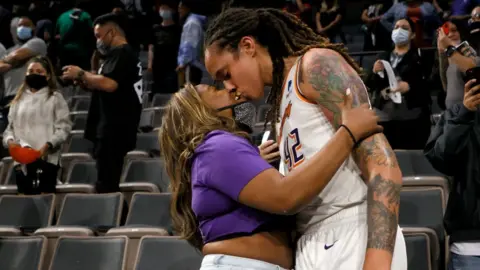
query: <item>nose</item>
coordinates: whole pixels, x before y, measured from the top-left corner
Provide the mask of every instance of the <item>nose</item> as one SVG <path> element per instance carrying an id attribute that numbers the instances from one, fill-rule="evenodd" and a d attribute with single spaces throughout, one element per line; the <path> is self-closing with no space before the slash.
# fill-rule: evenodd
<path id="1" fill-rule="evenodd" d="M 236 87 L 232 82 L 228 81 L 223 81 L 225 89 L 227 89 L 229 92 L 235 90 L 236 88 Z"/>

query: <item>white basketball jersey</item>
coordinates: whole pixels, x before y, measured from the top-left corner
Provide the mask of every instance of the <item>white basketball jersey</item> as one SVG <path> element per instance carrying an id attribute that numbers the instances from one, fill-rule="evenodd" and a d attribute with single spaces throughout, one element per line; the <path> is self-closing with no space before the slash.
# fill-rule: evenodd
<path id="1" fill-rule="evenodd" d="M 301 91 L 298 86 L 298 71 L 302 63 L 299 58 L 291 69 L 282 89 L 282 97 L 280 107 L 280 123 L 277 123 L 277 131 L 279 147 L 281 158 L 281 172 L 286 175 L 321 150 L 334 135 L 335 130 L 318 105 L 302 96 Z M 297 216 L 297 228 L 302 234 L 318 222 L 322 221 L 344 209 L 363 203 L 366 199 L 367 187 L 360 175 L 360 171 L 351 156 L 342 165 L 321 193 L 305 208 Z"/>

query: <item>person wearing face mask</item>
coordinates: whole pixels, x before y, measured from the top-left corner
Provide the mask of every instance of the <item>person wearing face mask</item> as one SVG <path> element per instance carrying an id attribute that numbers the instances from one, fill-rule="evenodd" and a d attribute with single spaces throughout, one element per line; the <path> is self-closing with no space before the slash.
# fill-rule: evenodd
<path id="1" fill-rule="evenodd" d="M 8 49 L 6 55 L 0 61 L 0 74 L 3 74 L 4 79 L 5 91 L 4 91 L 0 101 L 0 106 L 3 106 L 2 113 L 5 121 L 8 117 L 8 106 L 7 106 L 17 93 L 17 91 L 23 82 L 25 77 L 25 73 L 27 68 L 26 63 L 35 56 L 45 56 L 47 53 L 47 45 L 43 40 L 34 36 L 35 30 L 35 26 L 29 17 L 21 17 L 18 22 L 18 26 L 16 31 L 16 35 L 19 43 Z"/>
<path id="2" fill-rule="evenodd" d="M 366 82 L 372 92 L 372 105 L 380 118 L 380 123 L 384 128 L 384 133 L 393 149 L 422 149 L 429 135 L 430 129 L 430 122 L 429 118 L 430 114 L 429 104 L 431 103 L 430 96 L 423 79 L 423 72 L 417 49 L 413 46 L 412 41 L 415 36 L 415 25 L 408 17 L 397 21 L 391 36 L 395 46 L 393 50 L 379 55 L 379 59 L 375 63 L 373 69 Z M 392 79 L 398 82 L 395 89 L 392 89 L 392 84 L 387 71 L 384 66 L 383 61 L 388 62 L 391 66 L 393 70 Z M 389 93 L 402 96 L 400 102 L 394 100 Z"/>
<path id="3" fill-rule="evenodd" d="M 462 46 L 471 48 L 469 50 L 456 48 L 466 39 L 461 37 L 466 35 L 462 31 L 462 21 L 450 21 L 445 24 L 448 30 L 448 36 L 445 32 L 444 28 L 439 28 L 438 33 L 437 45 L 439 61 L 439 72 L 443 87 L 446 92 L 446 98 L 445 103 L 447 109 L 452 107 L 454 104 L 463 102 L 463 87 L 465 83 L 465 72 L 469 69 L 474 67 L 480 64 L 480 58 L 475 55 L 473 48 L 470 47 L 470 43 L 464 43 Z"/>
<path id="4" fill-rule="evenodd" d="M 126 153 L 134 149 L 136 145 L 136 135 L 142 107 L 141 103 L 143 94 L 142 67 L 135 50 L 128 44 L 124 31 L 124 18 L 114 14 L 107 14 L 97 18 L 94 24 L 94 32 L 97 39 L 97 50 L 104 56 L 104 61 L 96 74 L 83 70 L 76 66 L 63 66 L 63 79 L 73 81 L 93 91 L 85 131 L 85 138 L 94 143 L 94 151 L 93 155 L 96 160 L 98 179 L 96 185 L 97 193 L 119 192 L 119 182 L 124 160 Z"/>
<path id="5" fill-rule="evenodd" d="M 176 1 L 169 0 L 163 1 L 158 10 L 161 21 L 159 24 L 153 24 L 152 37 L 150 41 L 148 55 L 148 70 L 153 76 L 153 83 L 152 96 L 157 93 L 175 93 L 178 89 L 178 82 L 176 73 L 178 49 L 179 49 L 181 29 L 175 18 L 176 16 Z"/>
<path id="6" fill-rule="evenodd" d="M 25 194 L 54 193 L 56 184 L 57 174 L 59 168 L 61 146 L 65 143 L 70 133 L 72 126 L 70 119 L 68 106 L 61 93 L 56 91 L 57 87 L 54 70 L 48 58 L 39 56 L 34 58 L 28 63 L 25 78 L 15 97 L 10 104 L 9 123 L 3 134 L 3 143 L 5 147 L 12 148 L 16 146 L 33 148 L 40 153 L 40 159 L 30 164 L 22 164 L 14 163 L 18 192 Z M 39 168 L 42 172 L 37 176 Z"/>

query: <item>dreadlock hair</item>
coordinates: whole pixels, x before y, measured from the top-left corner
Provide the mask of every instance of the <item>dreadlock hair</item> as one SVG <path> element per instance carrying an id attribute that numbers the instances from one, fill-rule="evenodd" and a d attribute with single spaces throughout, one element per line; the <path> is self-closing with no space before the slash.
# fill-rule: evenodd
<path id="1" fill-rule="evenodd" d="M 328 39 L 317 34 L 299 19 L 293 15 L 281 10 L 268 8 L 258 9 L 230 8 L 223 12 L 212 21 L 205 34 L 205 48 L 215 43 L 221 49 L 225 48 L 235 52 L 242 37 L 249 36 L 253 37 L 257 42 L 268 50 L 273 66 L 273 82 L 271 90 L 267 98 L 267 102 L 272 106 L 266 116 L 266 123 L 271 122 L 273 132 L 275 132 L 275 125 L 279 117 L 279 110 L 281 99 L 281 89 L 283 84 L 285 63 L 283 58 L 294 56 L 300 56 L 304 54 L 309 50 L 313 48 L 325 48 L 333 50 L 341 54 L 350 65 L 359 73 L 361 73 L 361 69 L 356 63 L 347 53 L 343 44 L 336 44 L 330 43 Z"/>

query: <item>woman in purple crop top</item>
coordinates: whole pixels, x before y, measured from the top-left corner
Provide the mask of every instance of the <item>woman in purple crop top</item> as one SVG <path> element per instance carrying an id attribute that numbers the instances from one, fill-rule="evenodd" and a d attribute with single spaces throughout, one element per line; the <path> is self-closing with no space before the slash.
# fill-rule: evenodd
<path id="1" fill-rule="evenodd" d="M 160 135 L 161 150 L 171 181 L 172 203 L 171 210 L 174 226 L 178 234 L 203 252 L 205 256 L 200 270 L 219 269 L 291 269 L 293 265 L 290 231 L 282 225 L 286 223 L 285 216 L 295 214 L 318 195 L 349 155 L 358 141 L 382 130 L 373 111 L 366 106 L 352 108 L 352 95 L 347 95 L 342 111 L 342 128 L 338 129 L 331 141 L 318 153 L 296 170 L 285 177 L 267 163 L 260 155 L 257 147 L 251 144 L 247 134 L 239 129 L 232 117 L 231 111 L 217 109 L 240 103 L 239 97 L 235 95 L 235 89 L 220 90 L 210 87 L 196 87 L 189 85 L 175 94 L 165 108 Z"/>

